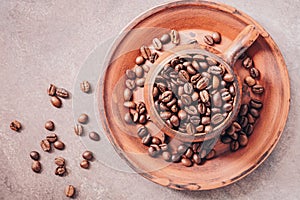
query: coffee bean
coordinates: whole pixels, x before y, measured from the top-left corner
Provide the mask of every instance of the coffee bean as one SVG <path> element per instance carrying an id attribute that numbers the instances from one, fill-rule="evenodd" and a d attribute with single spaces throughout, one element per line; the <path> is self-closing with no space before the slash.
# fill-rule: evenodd
<path id="1" fill-rule="evenodd" d="M 240 120 L 241 127 L 244 128 L 248 125 L 248 118 L 244 116 L 242 116 Z"/>
<path id="2" fill-rule="evenodd" d="M 152 42 L 153 46 L 156 50 L 161 50 L 162 48 L 162 43 L 158 38 L 154 38 Z"/>
<path id="3" fill-rule="evenodd" d="M 47 141 L 49 141 L 49 143 L 53 143 L 57 141 L 57 135 L 53 133 L 49 134 L 46 136 Z"/>
<path id="4" fill-rule="evenodd" d="M 202 119 L 198 116 L 193 116 L 190 118 L 190 122 L 195 125 L 199 125 L 199 124 L 201 120 Z"/>
<path id="5" fill-rule="evenodd" d="M 160 139 L 157 137 L 153 137 L 152 140 L 152 144 L 160 145 L 162 143 Z"/>
<path id="6" fill-rule="evenodd" d="M 73 197 L 75 193 L 75 187 L 71 185 L 68 185 L 65 189 L 65 195 L 68 197 Z"/>
<path id="7" fill-rule="evenodd" d="M 39 160 L 40 156 L 38 152 L 36 151 L 31 151 L 30 154 L 31 159 L 36 160 L 36 161 Z"/>
<path id="8" fill-rule="evenodd" d="M 50 130 L 48 131 L 53 131 L 55 127 L 54 122 L 52 121 L 47 121 L 45 124 L 45 129 Z"/>
<path id="9" fill-rule="evenodd" d="M 193 89 L 193 85 L 189 83 L 185 83 L 184 86 L 184 92 L 187 94 L 191 94 L 194 90 Z"/>
<path id="10" fill-rule="evenodd" d="M 135 61 L 137 65 L 141 65 L 145 63 L 145 61 L 144 57 L 140 56 L 138 56 Z"/>
<path id="11" fill-rule="evenodd" d="M 100 140 L 100 138 L 99 134 L 93 131 L 89 133 L 89 137 L 91 140 L 98 141 Z"/>
<path id="12" fill-rule="evenodd" d="M 160 39 L 160 41 L 164 44 L 168 43 L 169 41 L 170 43 L 171 38 L 169 34 L 163 34 Z"/>
<path id="13" fill-rule="evenodd" d="M 214 43 L 219 44 L 221 41 L 221 34 L 218 32 L 214 32 L 213 31 L 212 36 Z"/>
<path id="14" fill-rule="evenodd" d="M 194 75 L 198 72 L 191 66 L 187 66 L 187 71 L 190 75 Z"/>
<path id="15" fill-rule="evenodd" d="M 174 113 L 177 113 L 178 111 L 178 107 L 175 105 L 173 105 L 170 110 Z"/>
<path id="16" fill-rule="evenodd" d="M 142 138 L 148 134 L 148 130 L 146 126 L 142 125 L 140 126 L 139 127 L 137 133 L 140 138 Z"/>
<path id="17" fill-rule="evenodd" d="M 200 125 L 196 127 L 196 130 L 198 133 L 203 132 L 204 128 L 204 126 L 202 125 Z"/>
<path id="18" fill-rule="evenodd" d="M 146 112 L 146 107 L 144 102 L 138 102 L 136 106 L 136 111 L 140 114 L 142 114 Z"/>
<path id="19" fill-rule="evenodd" d="M 47 91 L 49 96 L 55 96 L 56 92 L 56 86 L 52 84 L 49 85 L 51 86 L 49 86 Z"/>
<path id="20" fill-rule="evenodd" d="M 136 86 L 136 84 L 134 80 L 129 80 L 129 79 L 125 81 L 125 84 L 128 89 L 133 90 Z"/>
<path id="21" fill-rule="evenodd" d="M 61 166 L 61 167 L 65 166 L 65 159 L 61 157 L 56 157 L 58 158 L 55 158 L 54 162 L 57 166 Z"/>
<path id="22" fill-rule="evenodd" d="M 207 161 L 208 160 L 212 159 L 216 156 L 216 152 L 213 148 L 206 156 Z"/>
<path id="23" fill-rule="evenodd" d="M 259 111 L 253 108 L 251 108 L 250 111 L 250 113 L 253 117 L 258 118 L 260 115 Z"/>
<path id="24" fill-rule="evenodd" d="M 239 148 L 239 142 L 237 141 L 232 141 L 230 144 L 230 148 L 232 152 L 233 150 L 233 152 L 238 150 Z"/>
<path id="25" fill-rule="evenodd" d="M 56 91 L 56 95 L 63 98 L 68 98 L 69 97 L 69 93 L 66 89 L 62 88 L 57 88 Z"/>
<path id="26" fill-rule="evenodd" d="M 153 87 L 153 91 L 152 92 L 153 98 L 157 98 L 159 95 L 159 91 L 157 87 Z"/>
<path id="27" fill-rule="evenodd" d="M 16 120 L 15 120 L 11 122 L 10 125 L 11 130 L 16 131 L 17 131 L 17 132 L 21 130 L 22 126 L 20 122 Z"/>
<path id="28" fill-rule="evenodd" d="M 249 57 L 248 57 L 244 59 L 242 63 L 243 66 L 247 69 L 251 68 L 253 65 L 253 60 Z"/>
<path id="29" fill-rule="evenodd" d="M 46 139 L 45 139 L 41 141 L 40 144 L 41 147 L 43 151 L 48 152 L 51 150 L 51 146 L 48 140 Z"/>
<path id="30" fill-rule="evenodd" d="M 206 88 L 209 84 L 209 79 L 207 77 L 203 77 L 197 82 L 196 87 L 198 90 L 202 90 Z"/>
<path id="31" fill-rule="evenodd" d="M 186 131 L 188 135 L 194 135 L 196 132 L 195 126 L 191 123 L 188 123 L 186 127 Z"/>
<path id="32" fill-rule="evenodd" d="M 171 161 L 175 163 L 178 163 L 181 159 L 181 155 L 179 154 L 173 154 L 171 157 Z"/>
<path id="33" fill-rule="evenodd" d="M 93 158 L 93 153 L 92 152 L 87 150 L 88 151 L 84 151 L 82 155 L 82 157 L 86 160 L 92 160 Z"/>
<path id="34" fill-rule="evenodd" d="M 31 168 L 34 172 L 39 173 L 41 172 L 42 166 L 41 168 L 41 163 L 40 162 L 35 160 L 36 161 L 33 161 Z"/>
<path id="35" fill-rule="evenodd" d="M 159 147 L 160 147 L 162 151 L 168 151 L 169 149 L 168 144 L 164 143 L 160 144 Z"/>
<path id="36" fill-rule="evenodd" d="M 252 92 L 256 94 L 260 94 L 264 93 L 264 87 L 261 85 L 257 84 L 252 87 Z"/>
<path id="37" fill-rule="evenodd" d="M 51 99 L 51 101 L 52 105 L 56 107 L 56 108 L 60 108 L 62 105 L 62 104 L 61 100 L 57 97 L 56 96 L 52 96 Z"/>
<path id="38" fill-rule="evenodd" d="M 90 165 L 89 161 L 84 159 L 84 161 L 83 159 L 80 163 L 80 167 L 84 169 L 88 169 Z"/>
<path id="39" fill-rule="evenodd" d="M 193 163 L 192 163 L 190 159 L 186 158 L 182 158 L 181 161 L 182 164 L 187 167 L 191 167 Z"/>
<path id="40" fill-rule="evenodd" d="M 192 84 L 196 84 L 201 78 L 201 74 L 195 74 L 197 75 L 193 75 L 191 78 L 191 82 Z"/>
<path id="41" fill-rule="evenodd" d="M 179 33 L 175 30 L 171 30 L 170 34 L 172 43 L 176 45 L 178 45 L 180 42 L 180 38 Z"/>
<path id="42" fill-rule="evenodd" d="M 76 135 L 81 136 L 83 133 L 83 127 L 79 124 L 75 124 L 74 128 L 74 132 Z"/>
<path id="43" fill-rule="evenodd" d="M 216 93 L 212 96 L 212 101 L 214 106 L 219 107 L 223 106 L 222 105 L 222 101 L 221 94 L 218 92 Z"/>
<path id="44" fill-rule="evenodd" d="M 230 93 L 228 92 L 224 92 L 221 94 L 222 98 L 223 101 L 227 101 L 231 100 L 232 97 Z"/>
<path id="45" fill-rule="evenodd" d="M 195 106 L 187 106 L 189 107 L 184 107 L 184 109 L 188 114 L 193 115 L 197 115 L 198 114 L 197 109 Z"/>
<path id="46" fill-rule="evenodd" d="M 138 122 L 141 124 L 146 124 L 147 120 L 147 116 L 144 114 L 143 114 L 139 116 Z"/>
<path id="47" fill-rule="evenodd" d="M 213 78 L 212 85 L 213 89 L 217 89 L 218 88 L 220 84 L 220 80 L 217 76 L 213 76 Z"/>
<path id="48" fill-rule="evenodd" d="M 253 66 L 250 70 L 250 73 L 251 77 L 255 78 L 259 78 L 260 77 L 260 73 L 258 69 L 254 67 Z"/>
<path id="49" fill-rule="evenodd" d="M 163 92 L 162 96 L 162 100 L 161 101 L 165 103 L 169 102 L 172 98 L 173 94 L 172 91 L 167 91 Z"/>
<path id="50" fill-rule="evenodd" d="M 207 90 L 204 90 L 200 91 L 199 95 L 201 100 L 203 103 L 207 103 L 208 102 L 210 97 L 208 91 Z"/>
<path id="51" fill-rule="evenodd" d="M 141 66 L 137 66 L 135 69 L 135 71 L 136 77 L 141 78 L 144 76 L 144 71 L 142 67 Z"/>
<path id="52" fill-rule="evenodd" d="M 226 73 L 223 78 L 223 80 L 229 83 L 233 82 L 234 80 L 234 76 L 232 74 Z"/>
<path id="53" fill-rule="evenodd" d="M 140 87 L 144 87 L 145 82 L 145 78 L 138 78 L 140 79 L 136 79 L 136 80 L 135 83 L 136 81 L 136 86 Z"/>
<path id="54" fill-rule="evenodd" d="M 188 106 L 189 105 L 192 103 L 192 100 L 190 96 L 185 94 L 184 93 L 181 97 L 181 100 L 183 104 L 184 105 Z"/>
<path id="55" fill-rule="evenodd" d="M 214 45 L 214 41 L 213 37 L 209 35 L 205 35 L 203 39 L 203 40 L 206 44 L 211 46 Z"/>
<path id="56" fill-rule="evenodd" d="M 251 107 L 257 109 L 261 109 L 263 106 L 262 102 L 259 100 L 255 99 L 251 99 L 250 104 Z"/>
<path id="57" fill-rule="evenodd" d="M 191 148 L 188 148 L 185 154 L 185 157 L 188 158 L 192 158 L 194 152 L 193 151 Z"/>
<path id="58" fill-rule="evenodd" d="M 235 132 L 235 133 L 230 136 L 232 139 L 233 140 L 237 140 L 239 135 Z"/>
<path id="59" fill-rule="evenodd" d="M 141 54 L 144 59 L 143 58 L 143 63 L 145 58 L 145 60 L 149 60 L 149 59 L 151 55 L 151 51 L 148 46 L 144 45 L 142 47 L 141 45 L 140 52 Z M 139 65 L 137 62 L 136 63 Z"/>
<path id="60" fill-rule="evenodd" d="M 172 156 L 168 151 L 164 151 L 162 154 L 163 159 L 166 161 L 170 161 L 171 160 L 171 156 Z"/>
<path id="61" fill-rule="evenodd" d="M 134 80 L 136 78 L 136 74 L 133 70 L 129 69 L 127 70 L 126 71 L 126 75 L 128 79 L 130 79 Z"/>
<path id="62" fill-rule="evenodd" d="M 64 143 L 58 140 L 56 141 L 55 141 L 53 145 L 54 145 L 55 148 L 59 150 L 63 150 L 65 147 Z"/>
<path id="63" fill-rule="evenodd" d="M 247 135 L 243 133 L 244 134 L 240 134 L 238 138 L 239 145 L 242 147 L 246 146 L 248 143 L 248 139 Z"/>
<path id="64" fill-rule="evenodd" d="M 256 120 L 249 112 L 247 115 L 248 123 L 253 124 L 254 124 Z"/>
<path id="65" fill-rule="evenodd" d="M 159 146 L 155 144 L 151 144 L 149 148 L 148 149 L 148 154 L 152 157 L 156 157 L 160 152 L 160 147 Z"/>
<path id="66" fill-rule="evenodd" d="M 82 114 L 78 117 L 78 122 L 82 124 L 86 124 L 88 121 L 88 115 L 84 113 Z"/>
<path id="67" fill-rule="evenodd" d="M 160 113 L 160 117 L 165 120 L 170 119 L 172 115 L 172 113 L 167 111 L 162 112 Z"/>
<path id="68" fill-rule="evenodd" d="M 193 92 L 192 96 L 191 97 L 192 101 L 197 101 L 199 98 L 199 94 L 197 92 Z"/>
<path id="69" fill-rule="evenodd" d="M 249 136 L 253 133 L 254 127 L 252 124 L 248 124 L 245 130 L 245 131 L 247 135 L 248 136 Z"/>
<path id="70" fill-rule="evenodd" d="M 142 144 L 147 145 L 145 146 L 149 146 L 151 144 L 152 138 L 150 134 L 147 135 L 142 138 Z"/>
<path id="71" fill-rule="evenodd" d="M 181 109 L 178 113 L 178 116 L 180 120 L 185 120 L 187 118 L 187 114 L 186 111 L 182 110 Z"/>
<path id="72" fill-rule="evenodd" d="M 210 57 L 206 57 L 206 62 L 209 63 L 207 64 L 211 66 L 218 65 L 218 62 L 214 59 Z"/>
<path id="73" fill-rule="evenodd" d="M 180 70 L 178 74 L 180 80 L 185 81 L 183 82 L 188 82 L 190 78 L 190 77 L 187 71 L 183 70 Z"/>
<path id="74" fill-rule="evenodd" d="M 201 119 L 201 123 L 204 125 L 206 125 L 210 124 L 211 120 L 210 117 L 202 117 Z"/>
<path id="75" fill-rule="evenodd" d="M 223 69 L 221 67 L 217 66 L 212 66 L 208 68 L 208 73 L 215 75 L 221 75 L 223 73 Z"/>
<path id="76" fill-rule="evenodd" d="M 158 59 L 159 55 L 155 52 L 153 53 L 152 53 L 149 59 L 150 62 L 153 63 Z"/>
<path id="77" fill-rule="evenodd" d="M 199 103 L 197 109 L 198 107 L 198 112 L 202 115 L 204 115 L 206 112 L 206 107 L 204 103 Z"/>
<path id="78" fill-rule="evenodd" d="M 222 114 L 218 113 L 218 114 L 213 115 L 211 119 L 211 123 L 214 125 L 217 125 L 224 121 L 224 118 Z"/>
<path id="79" fill-rule="evenodd" d="M 227 144 L 231 143 L 232 140 L 231 137 L 230 137 L 226 135 L 222 136 L 221 139 L 222 143 Z"/>
<path id="80" fill-rule="evenodd" d="M 66 168 L 64 166 L 60 166 L 56 168 L 55 171 L 55 175 L 62 176 L 64 176 L 66 172 Z"/>
<path id="81" fill-rule="evenodd" d="M 229 103 L 227 103 L 223 105 L 223 110 L 227 112 L 229 112 L 233 109 L 233 105 Z"/>
<path id="82" fill-rule="evenodd" d="M 175 115 L 173 115 L 170 119 L 171 124 L 175 127 L 178 127 L 180 122 L 178 117 Z"/>
<path id="83" fill-rule="evenodd" d="M 193 154 L 193 158 L 192 159 L 195 164 L 199 165 L 201 163 L 201 159 L 199 154 L 198 153 L 194 153 L 196 154 Z"/>
<path id="84" fill-rule="evenodd" d="M 236 121 L 232 123 L 232 126 L 236 132 L 242 131 L 241 130 L 241 125 L 237 122 Z"/>
<path id="85" fill-rule="evenodd" d="M 250 76 L 247 76 L 245 79 L 245 83 L 250 87 L 254 86 L 256 83 L 255 79 Z"/>

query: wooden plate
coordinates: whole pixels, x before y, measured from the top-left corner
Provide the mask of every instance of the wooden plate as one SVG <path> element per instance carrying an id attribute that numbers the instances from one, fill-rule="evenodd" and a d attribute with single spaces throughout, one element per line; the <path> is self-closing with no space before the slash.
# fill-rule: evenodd
<path id="1" fill-rule="evenodd" d="M 221 187 L 232 183 L 246 176 L 259 166 L 270 154 L 279 140 L 285 125 L 289 109 L 290 93 L 289 79 L 285 63 L 281 54 L 275 43 L 266 31 L 256 22 L 248 16 L 233 8 L 222 4 L 202 1 L 192 2 L 179 1 L 160 6 L 150 10 L 137 18 L 126 28 L 115 42 L 106 61 L 107 69 L 99 84 L 99 108 L 107 136 L 121 157 L 137 172 L 146 178 L 161 185 L 180 190 L 206 190 Z M 123 90 L 125 89 L 124 78 L 125 71 L 133 67 L 135 58 L 139 55 L 139 47 L 144 44 L 151 44 L 153 38 L 158 37 L 167 32 L 166 30 L 175 29 L 194 37 L 190 32 L 196 32 L 196 37 L 201 38 L 206 32 L 217 31 L 222 34 L 222 43 L 214 47 L 216 51 L 223 52 L 232 41 L 248 24 L 253 24 L 258 28 L 260 35 L 256 42 L 248 49 L 247 54 L 252 57 L 256 67 L 261 71 L 260 83 L 265 87 L 265 93 L 261 97 L 264 107 L 247 146 L 236 152 L 230 152 L 228 148 L 215 158 L 202 165 L 188 168 L 176 163 L 168 163 L 160 159 L 148 156 L 146 147 L 142 145 L 136 134 L 137 127 L 126 124 L 123 119 L 126 110 L 123 106 Z M 238 76 L 244 76 L 245 72 L 238 72 Z M 240 60 L 235 66 L 241 66 Z"/>

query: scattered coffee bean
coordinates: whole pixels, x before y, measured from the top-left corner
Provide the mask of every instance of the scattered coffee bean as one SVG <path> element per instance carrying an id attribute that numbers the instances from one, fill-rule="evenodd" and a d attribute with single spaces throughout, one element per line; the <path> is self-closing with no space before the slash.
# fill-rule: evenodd
<path id="1" fill-rule="evenodd" d="M 57 141 L 57 135 L 53 133 L 50 133 L 52 134 L 48 134 L 46 137 L 46 139 L 49 143 L 53 143 Z"/>
<path id="2" fill-rule="evenodd" d="M 88 169 L 90 164 L 89 165 L 89 161 L 87 160 L 82 160 L 80 164 L 81 168 Z"/>
<path id="3" fill-rule="evenodd" d="M 65 166 L 65 159 L 61 157 L 57 157 L 57 159 L 56 157 L 54 161 L 57 166 L 62 166 L 60 167 Z"/>
<path id="4" fill-rule="evenodd" d="M 31 151 L 30 154 L 31 159 L 35 160 L 36 161 L 40 159 L 40 154 L 36 151 Z"/>
<path id="5" fill-rule="evenodd" d="M 260 77 L 260 73 L 258 69 L 254 67 L 253 66 L 250 70 L 250 73 L 251 77 L 256 78 L 256 79 Z"/>
<path id="6" fill-rule="evenodd" d="M 53 145 L 54 145 L 55 148 L 59 150 L 63 150 L 65 147 L 64 143 L 58 140 L 56 141 L 55 141 Z"/>
<path id="7" fill-rule="evenodd" d="M 82 124 L 86 124 L 88 121 L 88 115 L 84 113 L 82 114 L 78 117 L 78 122 Z"/>
<path id="8" fill-rule="evenodd" d="M 152 42 L 153 46 L 156 50 L 161 50 L 163 46 L 161 41 L 157 38 L 154 38 Z"/>
<path id="9" fill-rule="evenodd" d="M 79 124 L 75 124 L 74 128 L 74 132 L 76 135 L 81 136 L 83 133 L 83 127 Z"/>
<path id="10" fill-rule="evenodd" d="M 212 36 L 214 43 L 219 44 L 221 41 L 221 34 L 218 32 L 214 32 L 213 31 Z"/>
<path id="11" fill-rule="evenodd" d="M 49 85 L 51 86 L 49 86 L 47 91 L 49 96 L 55 96 L 56 92 L 56 86 L 52 84 Z"/>
<path id="12" fill-rule="evenodd" d="M 47 121 L 45 124 L 45 129 L 50 130 L 48 131 L 53 131 L 55 127 L 54 122 L 52 121 Z"/>
<path id="13" fill-rule="evenodd" d="M 43 151 L 48 152 L 51 150 L 51 146 L 48 140 L 46 139 L 45 139 L 41 141 L 40 144 L 41 147 Z"/>
<path id="14" fill-rule="evenodd" d="M 243 61 L 243 63 L 242 63 L 245 68 L 248 69 L 252 67 L 253 65 L 253 61 L 250 57 L 246 57 Z"/>
<path id="15" fill-rule="evenodd" d="M 256 94 L 260 94 L 264 93 L 264 87 L 261 85 L 257 84 L 252 87 L 252 92 Z"/>
<path id="16" fill-rule="evenodd" d="M 68 197 L 73 197 L 75 194 L 75 187 L 71 185 L 68 185 L 65 189 L 65 195 Z"/>
<path id="17" fill-rule="evenodd" d="M 66 89 L 62 88 L 57 88 L 56 90 L 56 94 L 58 97 L 67 98 L 69 97 L 69 93 Z"/>
<path id="18" fill-rule="evenodd" d="M 170 35 L 166 33 L 167 34 L 163 34 L 160 39 L 160 41 L 164 44 L 165 44 L 169 43 L 171 39 Z"/>
<path id="19" fill-rule="evenodd" d="M 22 126 L 20 122 L 16 120 L 15 120 L 11 122 L 10 125 L 11 130 L 16 131 L 17 131 L 17 132 L 21 130 Z"/>
<path id="20" fill-rule="evenodd" d="M 248 138 L 246 134 L 240 134 L 238 138 L 239 145 L 242 147 L 246 146 L 248 143 Z"/>
<path id="21" fill-rule="evenodd" d="M 211 46 L 214 45 L 214 41 L 213 37 L 209 35 L 205 35 L 203 39 L 206 44 Z"/>
<path id="22" fill-rule="evenodd" d="M 85 93 L 89 93 L 90 89 L 90 83 L 88 81 L 84 81 L 81 83 L 80 84 L 81 91 Z"/>
<path id="23" fill-rule="evenodd" d="M 64 176 L 66 172 L 66 168 L 64 166 L 60 166 L 56 168 L 55 171 L 55 175 L 62 176 Z"/>
<path id="24" fill-rule="evenodd" d="M 90 151 L 85 151 L 84 153 L 83 151 L 82 157 L 87 160 L 92 160 L 93 158 L 93 153 Z"/>
<path id="25" fill-rule="evenodd" d="M 54 107 L 59 108 L 62 106 L 62 102 L 61 101 L 58 97 L 54 96 L 51 97 L 51 102 Z"/>
<path id="26" fill-rule="evenodd" d="M 245 83 L 250 87 L 254 86 L 256 83 L 255 79 L 250 76 L 247 76 L 245 79 Z"/>
<path id="27" fill-rule="evenodd" d="M 170 34 L 172 43 L 176 45 L 178 45 L 180 42 L 180 38 L 179 33 L 175 30 L 171 30 Z"/>
<path id="28" fill-rule="evenodd" d="M 40 162 L 35 160 L 35 162 L 34 160 L 31 167 L 34 172 L 39 173 L 41 172 L 41 167 L 42 169 L 41 164 Z"/>
<path id="29" fill-rule="evenodd" d="M 89 135 L 89 137 L 91 140 L 98 141 L 100 140 L 100 137 L 98 133 L 94 132 L 90 132 Z"/>

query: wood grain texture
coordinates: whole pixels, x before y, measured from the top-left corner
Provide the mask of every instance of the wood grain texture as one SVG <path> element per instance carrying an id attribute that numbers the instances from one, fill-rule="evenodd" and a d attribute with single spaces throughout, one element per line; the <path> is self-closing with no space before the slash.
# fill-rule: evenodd
<path id="1" fill-rule="evenodd" d="M 180 190 L 204 190 L 218 188 L 234 182 L 249 174 L 263 162 L 272 151 L 281 136 L 287 117 L 289 109 L 290 93 L 289 78 L 283 58 L 278 48 L 272 39 L 259 24 L 246 15 L 230 7 L 212 2 L 196 1 L 198 2 L 175 2 L 153 9 L 136 19 L 124 30 L 124 34 L 115 43 L 112 49 L 111 54 L 107 62 L 108 67 L 100 85 L 104 82 L 104 87 L 100 88 L 99 99 L 99 109 L 104 108 L 105 115 L 102 119 L 106 128 L 107 135 L 118 152 L 128 163 L 132 168 L 146 178 L 164 186 Z M 253 58 L 255 65 L 261 72 L 261 77 L 259 81 L 265 88 L 265 93 L 258 97 L 265 103 L 260 118 L 255 127 L 255 131 L 250 138 L 247 147 L 233 153 L 220 144 L 218 157 L 200 166 L 186 168 L 181 165 L 167 163 L 160 159 L 151 158 L 147 154 L 147 148 L 143 146 L 135 134 L 137 126 L 129 126 L 122 120 L 126 110 L 122 104 L 122 99 L 124 86 L 124 75 L 126 70 L 133 67 L 135 58 L 139 54 L 138 49 L 142 44 L 150 44 L 152 39 L 165 33 L 166 29 L 175 29 L 180 31 L 197 30 L 204 32 L 211 31 L 219 31 L 222 35 L 222 43 L 214 48 L 220 52 L 224 52 L 237 36 L 248 24 L 255 24 L 260 34 L 256 41 L 247 52 L 249 56 Z M 239 60 L 235 66 L 237 76 L 242 80 L 247 73 L 246 69 L 241 69 Z M 141 29 L 137 32 L 130 32 L 130 30 L 146 27 L 150 29 Z M 150 27 L 158 27 L 153 29 Z"/>

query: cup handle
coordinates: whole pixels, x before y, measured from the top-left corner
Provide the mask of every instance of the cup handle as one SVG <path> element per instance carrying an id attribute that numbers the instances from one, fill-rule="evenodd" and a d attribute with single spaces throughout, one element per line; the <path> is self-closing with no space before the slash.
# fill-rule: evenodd
<path id="1" fill-rule="evenodd" d="M 254 25 L 248 25 L 248 26 L 244 28 L 225 51 L 223 55 L 224 60 L 229 64 L 229 66 L 233 67 L 234 64 L 241 55 L 255 42 L 259 35 L 259 33 Z"/>

